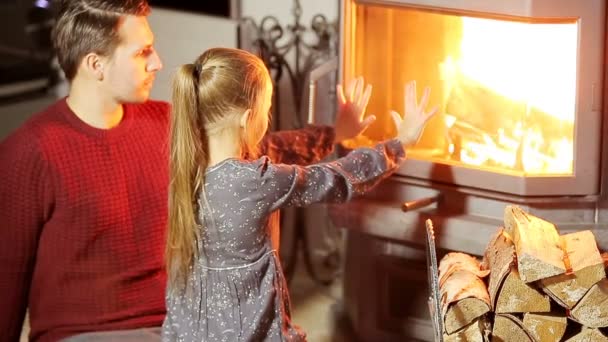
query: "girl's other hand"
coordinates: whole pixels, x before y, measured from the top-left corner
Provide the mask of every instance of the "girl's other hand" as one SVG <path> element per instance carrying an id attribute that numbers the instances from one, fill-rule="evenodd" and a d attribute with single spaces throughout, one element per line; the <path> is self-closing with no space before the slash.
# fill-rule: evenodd
<path id="1" fill-rule="evenodd" d="M 437 113 L 439 107 L 437 105 L 427 112 L 425 110 L 429 100 L 430 88 L 426 87 L 420 103 L 417 102 L 416 81 L 410 81 L 405 85 L 404 104 L 405 116 L 402 118 L 399 112 L 391 111 L 391 115 L 397 129 L 397 138 L 406 146 L 410 146 L 416 144 L 421 136 L 425 126 L 430 119 Z"/>
<path id="2" fill-rule="evenodd" d="M 335 142 L 338 143 L 344 140 L 355 138 L 377 119 L 373 114 L 365 118 L 364 117 L 367 105 L 371 96 L 372 86 L 368 84 L 364 87 L 364 81 L 363 77 L 359 77 L 348 82 L 345 94 L 341 84 L 337 85 L 338 111 L 335 126 Z"/>

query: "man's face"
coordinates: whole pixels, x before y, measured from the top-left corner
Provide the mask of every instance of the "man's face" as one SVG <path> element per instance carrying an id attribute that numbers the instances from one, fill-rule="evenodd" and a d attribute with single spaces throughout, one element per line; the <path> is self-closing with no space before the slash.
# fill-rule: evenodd
<path id="1" fill-rule="evenodd" d="M 158 55 L 153 46 L 154 37 L 147 21 L 146 17 L 127 15 L 119 26 L 119 34 L 121 41 L 108 61 L 108 68 L 104 72 L 105 90 L 119 102 L 126 103 L 140 103 L 148 100 L 156 72 L 162 68 L 162 64 Z"/>

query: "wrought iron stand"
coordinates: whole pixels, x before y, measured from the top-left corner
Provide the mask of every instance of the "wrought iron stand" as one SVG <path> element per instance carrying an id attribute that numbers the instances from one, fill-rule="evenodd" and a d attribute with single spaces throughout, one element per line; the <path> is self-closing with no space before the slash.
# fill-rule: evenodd
<path id="1" fill-rule="evenodd" d="M 258 25 L 252 18 L 243 18 L 239 27 L 239 46 L 243 46 L 242 37 L 246 31 L 252 33 L 253 37 L 248 38 L 269 69 L 274 82 L 273 112 L 273 120 L 271 129 L 276 130 L 283 128 L 294 129 L 302 128 L 306 123 L 303 107 L 304 92 L 307 78 L 311 70 L 321 62 L 337 54 L 337 42 L 336 25 L 330 23 L 324 15 L 320 14 L 313 16 L 309 29 L 301 24 L 302 8 L 299 0 L 294 0 L 294 6 L 292 11 L 294 22 L 284 28 L 275 16 L 265 16 Z M 328 277 L 321 276 L 313 265 L 308 233 L 306 227 L 306 211 L 298 207 L 295 212 L 295 231 L 291 246 L 287 249 L 289 253 L 283 262 L 286 278 L 290 281 L 293 276 L 298 259 L 298 255 L 301 250 L 307 272 L 312 279 L 320 284 L 327 285 L 333 281 L 336 275 L 335 271 Z M 286 72 L 288 78 L 291 92 L 295 107 L 294 121 L 283 127 L 281 123 L 280 112 L 281 94 L 278 84 Z M 323 266 L 335 270 L 339 267 L 341 257 L 338 247 L 338 243 L 333 243 L 322 262 Z M 315 38 L 313 43 L 306 43 L 304 36 L 306 32 L 312 32 Z M 293 65 L 288 61 L 293 54 Z M 283 221 L 286 215 L 281 215 Z"/>

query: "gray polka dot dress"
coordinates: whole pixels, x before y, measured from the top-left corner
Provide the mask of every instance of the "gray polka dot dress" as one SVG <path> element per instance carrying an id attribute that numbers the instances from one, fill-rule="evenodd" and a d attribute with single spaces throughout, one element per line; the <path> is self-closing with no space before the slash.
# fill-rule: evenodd
<path id="1" fill-rule="evenodd" d="M 198 199 L 198 219 L 201 226 L 198 254 L 185 289 L 168 288 L 166 296 L 167 314 L 163 326 L 162 339 L 166 341 L 305 341 L 305 334 L 291 322 L 289 296 L 277 253 L 273 248 L 270 238 L 274 213 L 279 209 L 290 206 L 304 206 L 318 202 L 343 202 L 368 190 L 395 170 L 406 155 L 398 140 L 391 140 L 369 148 L 360 148 L 335 161 L 305 167 L 285 164 L 274 164 L 266 157 L 251 161 L 228 159 L 207 169 L 204 188 Z"/>

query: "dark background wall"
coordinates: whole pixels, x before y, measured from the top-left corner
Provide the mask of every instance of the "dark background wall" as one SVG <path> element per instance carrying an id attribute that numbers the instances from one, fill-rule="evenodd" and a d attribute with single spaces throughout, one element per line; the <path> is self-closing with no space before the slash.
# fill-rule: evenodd
<path id="1" fill-rule="evenodd" d="M 0 0 L 0 51 L 13 50 L 27 50 L 31 48 L 31 42 L 25 31 L 28 13 L 34 6 L 37 0 Z M 160 7 L 195 13 L 205 14 L 223 17 L 230 17 L 230 0 L 199 1 L 185 0 L 149 0 L 150 5 Z M 51 7 L 56 5 L 59 0 L 39 0 L 40 3 L 48 3 Z"/>
<path id="2" fill-rule="evenodd" d="M 180 10 L 217 16 L 228 17 L 230 16 L 230 1 L 228 0 L 199 1 L 188 0 L 149 0 L 150 4 L 157 7 L 162 7 L 172 9 Z"/>
<path id="3" fill-rule="evenodd" d="M 27 11 L 33 2 L 28 0 L 0 0 L 0 47 L 20 49 L 27 49 L 30 45 L 25 32 L 25 28 Z"/>

